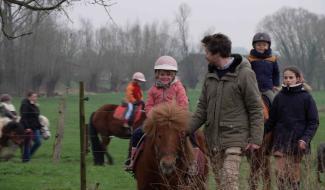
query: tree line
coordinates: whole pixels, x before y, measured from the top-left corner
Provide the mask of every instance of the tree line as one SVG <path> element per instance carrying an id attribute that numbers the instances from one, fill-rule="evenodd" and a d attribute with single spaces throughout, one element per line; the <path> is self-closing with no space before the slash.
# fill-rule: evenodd
<path id="1" fill-rule="evenodd" d="M 74 87 L 78 81 L 85 81 L 87 91 L 98 92 L 121 91 L 134 72 L 139 71 L 144 73 L 148 81 L 154 81 L 154 75 L 153 66 L 156 59 L 162 55 L 172 55 L 179 63 L 179 77 L 188 88 L 196 88 L 206 72 L 207 65 L 199 42 L 193 44 L 189 40 L 189 27 L 190 7 L 181 3 L 173 21 L 157 22 L 142 24 L 137 22 L 121 26 L 112 24 L 96 29 L 92 25 L 89 20 L 82 20 L 80 29 L 71 29 L 57 19 L 57 15 L 53 14 L 45 16 L 36 11 L 30 11 L 23 24 L 12 21 L 10 27 L 6 25 L 8 31 L 14 32 L 16 27 L 22 30 L 25 26 L 33 29 L 33 34 L 11 40 L 0 34 L 0 92 L 7 92 L 13 94 L 21 95 L 27 90 L 43 91 L 49 96 L 55 95 L 56 90 L 65 87 Z M 295 65 L 303 70 L 307 81 L 316 89 L 323 89 L 325 84 L 325 77 L 321 74 L 325 69 L 325 31 L 325 20 L 323 16 L 312 13 L 302 9 L 283 8 L 277 12 L 262 19 L 257 27 L 257 31 L 265 31 L 270 33 L 273 38 L 274 44 L 273 48 L 280 53 L 280 66 Z M 152 83 L 148 82 L 145 87 L 148 88 Z M 12 19 L 8 13 L 6 19 Z"/>

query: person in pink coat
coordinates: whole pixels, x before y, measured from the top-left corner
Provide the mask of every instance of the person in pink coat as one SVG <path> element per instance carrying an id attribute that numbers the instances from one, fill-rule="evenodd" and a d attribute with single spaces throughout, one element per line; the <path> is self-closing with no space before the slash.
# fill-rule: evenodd
<path id="1" fill-rule="evenodd" d="M 176 61 L 173 57 L 164 55 L 158 58 L 154 65 L 155 77 L 155 82 L 153 86 L 149 90 L 147 95 L 147 99 L 145 105 L 145 111 L 147 115 L 150 113 L 153 107 L 161 103 L 167 102 L 171 102 L 175 101 L 179 106 L 183 107 L 188 110 L 189 106 L 188 98 L 184 87 L 180 80 L 176 76 L 178 69 L 178 65 Z M 137 145 L 140 139 L 144 135 L 143 129 L 139 128 L 134 131 L 132 135 L 131 142 L 132 146 L 131 153 L 128 159 L 125 164 L 125 171 L 132 171 L 133 167 L 133 158 L 135 154 Z"/>
<path id="2" fill-rule="evenodd" d="M 177 62 L 173 57 L 169 56 L 161 56 L 155 63 L 154 69 L 155 71 L 155 78 L 156 80 L 154 85 L 149 89 L 145 109 L 146 113 L 149 114 L 152 108 L 157 105 L 164 102 L 170 102 L 174 101 L 180 106 L 185 108 L 183 109 L 188 109 L 189 104 L 185 89 L 181 81 L 177 79 L 176 75 L 178 70 Z"/>

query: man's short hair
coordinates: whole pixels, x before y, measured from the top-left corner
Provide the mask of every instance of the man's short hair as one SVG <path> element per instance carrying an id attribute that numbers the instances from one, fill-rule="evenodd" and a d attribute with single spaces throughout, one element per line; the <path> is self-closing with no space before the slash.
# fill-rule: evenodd
<path id="1" fill-rule="evenodd" d="M 209 51 L 213 54 L 219 54 L 221 57 L 226 58 L 230 56 L 231 54 L 231 45 L 232 43 L 228 37 L 228 36 L 225 35 L 221 33 L 216 33 L 218 34 L 209 35 L 205 36 L 201 41 L 203 44 L 207 49 Z"/>

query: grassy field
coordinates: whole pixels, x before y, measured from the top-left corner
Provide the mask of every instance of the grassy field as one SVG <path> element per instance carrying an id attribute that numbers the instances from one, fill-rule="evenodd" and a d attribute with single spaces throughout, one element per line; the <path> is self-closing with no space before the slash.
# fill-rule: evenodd
<path id="1" fill-rule="evenodd" d="M 80 189 L 80 181 L 79 162 L 80 158 L 78 106 L 79 98 L 75 95 L 69 95 L 67 98 L 67 105 L 63 146 L 61 160 L 58 164 L 53 164 L 52 159 L 52 155 L 54 140 L 53 135 L 50 140 L 45 141 L 29 163 L 21 163 L 20 155 L 17 151 L 16 157 L 7 162 L 0 162 L 0 190 L 71 190 Z M 92 161 L 92 155 L 88 153 L 87 160 L 87 181 L 88 189 L 93 189 L 96 183 L 99 183 L 99 189 L 105 190 L 110 189 L 126 190 L 135 189 L 135 180 L 131 175 L 123 171 L 123 163 L 125 159 L 127 150 L 128 141 L 114 138 L 110 146 L 110 151 L 114 157 L 116 165 L 103 167 L 99 166 L 93 166 Z M 308 184 L 315 184 L 314 177 L 314 170 L 316 169 L 315 150 L 318 143 L 325 140 L 325 130 L 322 126 L 325 121 L 325 113 L 320 111 L 320 127 L 313 141 L 313 149 L 310 161 L 306 162 L 309 167 L 303 169 L 304 173 L 304 177 L 302 183 L 307 183 L 307 174 L 309 179 Z M 87 121 L 91 112 L 95 110 L 100 106 L 106 103 L 113 103 L 118 104 L 122 100 L 123 94 L 119 93 L 112 93 L 108 94 L 88 95 L 89 99 L 85 106 Z M 52 135 L 56 132 L 59 98 L 39 98 L 41 112 L 50 119 Z M 241 176 L 240 181 L 241 185 L 241 189 L 247 189 L 247 164 L 245 158 L 241 168 Z M 324 92 L 315 92 L 314 94 L 318 107 L 325 107 L 325 97 Z M 191 110 L 195 110 L 195 105 L 200 91 L 190 91 Z M 210 189 L 214 189 L 214 183 L 211 176 L 209 182 Z M 20 99 L 16 98 L 14 101 L 16 108 L 19 108 Z M 316 185 L 312 185 L 310 189 L 320 189 Z M 311 170 L 310 172 L 306 173 L 307 170 Z"/>

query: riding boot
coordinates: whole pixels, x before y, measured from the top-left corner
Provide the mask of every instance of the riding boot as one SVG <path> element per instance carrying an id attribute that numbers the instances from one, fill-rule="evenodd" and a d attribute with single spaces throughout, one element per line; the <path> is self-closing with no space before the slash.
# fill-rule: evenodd
<path id="1" fill-rule="evenodd" d="M 137 148 L 136 147 L 132 147 L 131 152 L 131 158 L 127 159 L 129 160 L 129 165 L 126 165 L 125 167 L 125 171 L 133 171 L 134 163 L 135 156 Z"/>
<path id="2" fill-rule="evenodd" d="M 197 175 L 199 170 L 198 165 L 198 161 L 199 151 L 200 151 L 198 147 L 194 147 L 193 150 L 193 160 L 190 164 L 189 169 L 189 171 L 188 171 L 190 175 Z"/>

